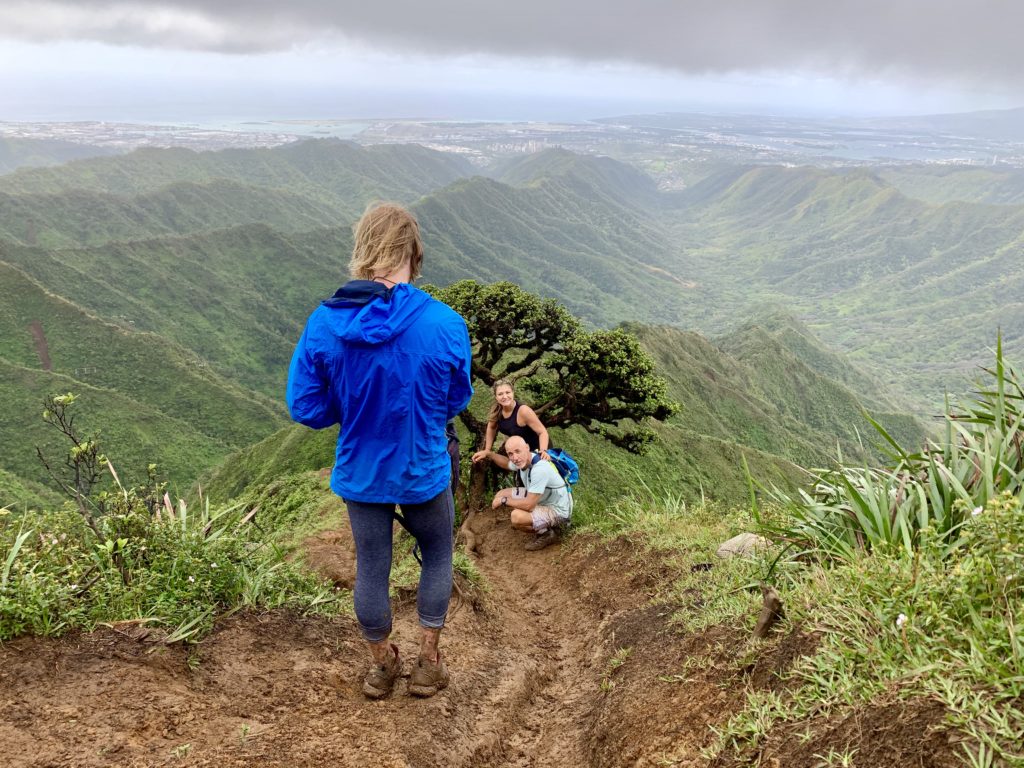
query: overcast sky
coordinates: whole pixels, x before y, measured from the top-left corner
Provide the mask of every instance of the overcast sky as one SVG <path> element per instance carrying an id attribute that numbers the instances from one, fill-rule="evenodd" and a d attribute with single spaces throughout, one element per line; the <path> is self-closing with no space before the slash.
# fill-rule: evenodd
<path id="1" fill-rule="evenodd" d="M 1010 0 L 637 0 L 631 2 L 435 0 L 348 3 L 329 0 L 169 0 L 165 2 L 121 2 L 117 0 L 0 0 L 0 120 L 53 119 L 180 120 L 405 116 L 462 119 L 577 119 L 641 110 L 713 110 L 842 114 L 910 114 L 1024 106 L 1024 49 L 1018 34 L 1024 26 L 1024 3 Z"/>

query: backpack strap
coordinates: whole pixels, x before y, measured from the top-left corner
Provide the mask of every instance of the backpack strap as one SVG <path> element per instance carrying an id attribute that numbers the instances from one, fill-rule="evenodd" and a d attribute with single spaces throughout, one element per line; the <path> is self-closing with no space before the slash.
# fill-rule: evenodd
<path id="1" fill-rule="evenodd" d="M 529 483 L 530 473 L 534 465 L 543 460 L 538 452 L 531 452 L 531 461 L 530 466 L 527 470 L 527 486 Z M 556 475 L 562 479 L 563 479 L 563 485 L 554 487 L 555 489 L 560 488 L 566 488 L 571 497 L 572 493 L 567 483 L 554 463 L 549 461 L 556 470 Z"/>

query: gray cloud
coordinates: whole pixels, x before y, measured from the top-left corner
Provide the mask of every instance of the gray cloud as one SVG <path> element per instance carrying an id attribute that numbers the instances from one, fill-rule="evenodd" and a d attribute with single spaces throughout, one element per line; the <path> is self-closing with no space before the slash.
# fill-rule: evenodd
<path id="1" fill-rule="evenodd" d="M 281 50 L 315 41 L 353 40 L 389 50 L 431 54 L 487 54 L 528 57 L 561 57 L 593 62 L 629 62 L 688 73 L 803 70 L 833 75 L 900 75 L 1017 83 L 1024 72 L 1024 50 L 1018 35 L 1024 24 L 1024 4 L 1013 0 L 633 0 L 626 2 L 528 0 L 500 3 L 489 0 L 407 0 L 343 2 L 328 0 L 169 0 L 160 3 L 111 0 L 0 0 L 0 36 L 31 40 L 86 39 L 109 43 L 241 53 Z"/>

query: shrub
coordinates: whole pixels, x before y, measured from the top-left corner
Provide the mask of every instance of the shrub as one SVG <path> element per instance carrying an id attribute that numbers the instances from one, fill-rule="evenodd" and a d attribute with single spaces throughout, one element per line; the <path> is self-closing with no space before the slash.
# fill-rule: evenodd
<path id="1" fill-rule="evenodd" d="M 28 512 L 0 528 L 0 642 L 22 634 L 55 635 L 73 628 L 91 629 L 98 623 L 128 621 L 170 629 L 167 641 L 187 640 L 209 629 L 217 615 L 249 606 L 271 607 L 290 606 L 306 610 L 329 611 L 338 609 L 338 600 L 328 587 L 287 560 L 275 542 L 276 528 L 256 526 L 252 514 L 240 505 L 212 508 L 207 497 L 191 510 L 183 498 L 175 504 L 155 477 L 155 465 L 149 467 L 149 480 L 144 486 L 125 488 L 101 451 L 97 435 L 81 436 L 74 426 L 74 394 L 47 398 L 43 418 L 67 437 L 70 447 L 61 466 L 40 455 L 54 480 L 74 500 L 62 508 Z"/>
<path id="2" fill-rule="evenodd" d="M 790 494 L 773 487 L 768 492 L 769 497 L 786 511 L 780 519 L 760 515 L 760 521 L 769 533 L 804 553 L 849 560 L 868 550 L 916 549 L 925 529 L 938 534 L 949 552 L 963 544 L 959 533 L 967 515 L 1006 493 L 1018 495 L 1024 491 L 1024 376 L 1003 359 L 1001 340 L 997 343 L 995 368 L 986 372 L 993 378 L 958 409 L 947 407 L 943 441 L 929 441 L 921 451 L 912 454 L 903 448 L 876 422 L 871 421 L 890 447 L 895 464 L 886 468 L 840 468 L 816 471 L 812 490 Z"/>
<path id="3" fill-rule="evenodd" d="M 337 607 L 337 600 L 327 586 L 284 559 L 284 554 L 242 516 L 243 508 L 235 507 L 191 514 L 182 500 L 175 509 L 169 503 L 151 515 L 144 507 L 125 512 L 119 506 L 96 520 L 96 533 L 74 509 L 27 513 L 18 525 L 0 529 L 0 641 L 23 634 L 54 635 L 75 628 L 89 630 L 104 622 L 133 621 L 168 628 L 172 640 L 187 639 L 211 628 L 215 616 L 244 607 L 290 607 L 327 612 Z"/>

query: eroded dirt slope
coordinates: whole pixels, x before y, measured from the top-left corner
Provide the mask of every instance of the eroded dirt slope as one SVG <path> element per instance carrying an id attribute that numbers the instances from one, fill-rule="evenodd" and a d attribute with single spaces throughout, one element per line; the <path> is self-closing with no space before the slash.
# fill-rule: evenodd
<path id="1" fill-rule="evenodd" d="M 490 586 L 478 611 L 466 604 L 451 616 L 442 644 L 453 676 L 450 688 L 431 700 L 407 697 L 404 679 L 390 699 L 369 703 L 359 691 L 365 653 L 353 620 L 309 619 L 283 613 L 236 616 L 222 622 L 189 659 L 181 647 L 156 647 L 111 629 L 56 641 L 23 639 L 0 648 L 0 763 L 12 766 L 403 766 L 496 766 L 529 767 L 707 765 L 699 753 L 714 737 L 707 726 L 722 722 L 741 705 L 745 683 L 776 685 L 776 675 L 806 641 L 798 635 L 748 670 L 733 670 L 727 660 L 746 639 L 725 629 L 686 638 L 668 627 L 672 607 L 652 600 L 672 578 L 672 571 L 622 540 L 609 545 L 577 538 L 571 546 L 527 554 L 521 548 L 525 538 L 488 513 L 476 523 L 484 538 L 479 565 Z M 343 529 L 312 542 L 312 559 L 341 584 L 351 579 L 352 555 Z M 409 665 L 416 643 L 415 610 L 410 600 L 397 609 L 396 637 Z M 709 664 L 701 674 L 681 674 L 691 656 L 715 657 L 723 658 L 722 671 Z M 909 765 L 946 765 L 934 753 L 917 750 Z M 820 761 L 810 751 L 794 761 L 774 759 L 778 765 L 815 765 Z M 787 755 L 785 741 L 768 745 L 775 755 Z M 609 663 L 616 653 L 624 660 L 618 667 Z"/>

